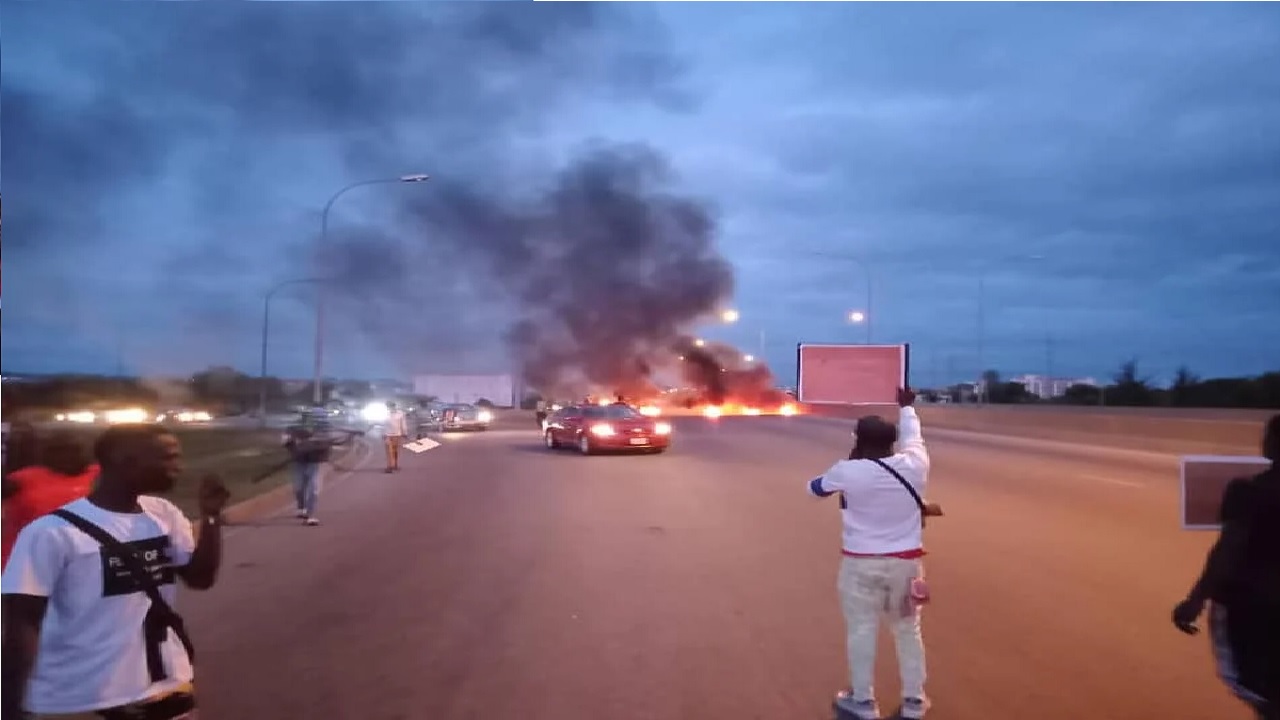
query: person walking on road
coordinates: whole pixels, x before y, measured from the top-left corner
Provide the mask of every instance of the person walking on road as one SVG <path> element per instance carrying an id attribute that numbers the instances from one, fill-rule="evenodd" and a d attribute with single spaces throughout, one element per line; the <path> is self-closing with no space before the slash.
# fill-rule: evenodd
<path id="1" fill-rule="evenodd" d="M 307 416 L 299 423 L 289 428 L 285 436 L 284 445 L 292 460 L 293 482 L 297 517 L 310 527 L 319 524 L 316 514 L 320 489 L 322 466 L 330 457 L 333 445 L 329 439 L 321 436 L 320 430 L 313 418 Z"/>
<path id="2" fill-rule="evenodd" d="M 389 412 L 383 427 L 383 432 L 386 451 L 386 468 L 384 472 L 388 473 L 399 472 L 399 450 L 407 435 L 407 426 L 405 414 L 399 410 L 395 402 L 388 402 L 387 407 Z"/>
<path id="3" fill-rule="evenodd" d="M 177 598 L 176 577 L 193 590 L 207 590 L 215 584 L 222 557 L 221 513 L 230 494 L 215 476 L 204 477 L 198 494 L 200 530 L 196 541 L 191 523 L 174 504 L 153 494 L 172 491 L 182 469 L 180 442 L 158 425 L 122 425 L 106 429 L 93 448 L 102 473 L 91 493 L 30 524 L 21 531 L 0 581 L 4 618 L 0 655 L 3 676 L 0 691 L 0 720 L 42 720 L 119 717 L 171 720 L 194 718 L 196 704 L 190 640 L 180 617 L 171 609 Z"/>
<path id="4" fill-rule="evenodd" d="M 40 444 L 38 452 L 39 462 L 11 473 L 8 478 L 14 492 L 4 500 L 3 515 L 3 548 L 0 566 L 7 564 L 8 558 L 20 530 L 38 518 L 70 502 L 88 495 L 99 472 L 98 466 L 92 462 L 83 444 L 72 434 L 59 431 Z"/>
<path id="5" fill-rule="evenodd" d="M 874 690 L 874 675 L 877 639 L 881 617 L 887 614 L 896 648 L 903 694 L 899 717 L 911 720 L 923 719 L 930 704 L 925 693 L 926 667 L 921 625 L 921 607 L 929 597 L 923 578 L 923 517 L 943 514 L 938 506 L 921 500 L 926 490 L 930 462 L 914 405 L 915 393 L 907 388 L 899 390 L 900 421 L 897 427 L 879 416 L 868 416 L 857 420 L 854 445 L 848 460 L 840 461 L 808 484 L 809 493 L 820 498 L 839 494 L 843 521 L 842 559 L 837 586 L 845 621 L 850 687 L 836 696 L 835 705 L 838 715 L 866 720 L 880 717 Z"/>
<path id="6" fill-rule="evenodd" d="M 545 399 L 539 398 L 535 405 L 535 419 L 540 430 L 545 429 L 545 422 L 548 415 L 548 404 Z"/>
<path id="7" fill-rule="evenodd" d="M 1280 414 L 1270 419 L 1264 432 L 1263 455 L 1272 462 L 1268 469 L 1255 477 L 1235 479 L 1225 489 L 1220 512 L 1221 533 L 1209 553 L 1202 572 L 1186 598 L 1174 608 L 1172 622 L 1182 633 L 1197 634 L 1196 621 L 1208 606 L 1210 637 L 1219 675 L 1231 691 L 1255 711 L 1259 720 L 1280 720 L 1280 466 Z"/>

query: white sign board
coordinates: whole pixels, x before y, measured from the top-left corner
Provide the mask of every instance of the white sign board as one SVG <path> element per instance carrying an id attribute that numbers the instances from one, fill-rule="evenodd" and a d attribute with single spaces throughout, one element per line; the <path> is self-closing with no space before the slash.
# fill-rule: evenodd
<path id="1" fill-rule="evenodd" d="M 423 438 L 412 443 L 404 444 L 404 448 L 416 454 L 422 453 L 440 446 L 440 443 L 429 438 Z"/>
<path id="2" fill-rule="evenodd" d="M 1223 495 L 1228 484 L 1234 479 L 1252 477 L 1268 469 L 1272 464 L 1267 458 L 1244 456 L 1190 455 L 1181 457 L 1180 477 L 1182 528 L 1189 530 L 1220 530 L 1220 514 Z"/>

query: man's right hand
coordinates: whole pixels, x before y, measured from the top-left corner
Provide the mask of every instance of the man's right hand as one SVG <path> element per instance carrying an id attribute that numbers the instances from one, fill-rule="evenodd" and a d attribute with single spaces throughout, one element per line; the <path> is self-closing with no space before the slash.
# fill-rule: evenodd
<path id="1" fill-rule="evenodd" d="M 913 405 L 916 400 L 916 393 L 908 387 L 903 387 L 898 389 L 897 394 L 897 402 L 900 407 L 909 407 Z"/>

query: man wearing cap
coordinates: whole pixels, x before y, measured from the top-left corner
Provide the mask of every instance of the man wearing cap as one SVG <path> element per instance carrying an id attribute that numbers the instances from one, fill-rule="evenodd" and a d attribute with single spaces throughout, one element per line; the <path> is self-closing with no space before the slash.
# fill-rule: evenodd
<path id="1" fill-rule="evenodd" d="M 877 637 L 882 616 L 887 615 L 898 658 L 903 700 L 898 716 L 910 720 L 924 718 L 929 705 L 924 689 L 926 670 L 921 625 L 921 605 L 928 599 L 923 580 L 923 522 L 925 515 L 942 515 L 939 507 L 921 500 L 926 491 L 930 460 L 921 434 L 920 423 L 914 407 L 915 393 L 906 387 L 898 391 L 899 422 L 897 426 L 876 415 L 859 418 L 855 432 L 855 443 L 848 459 L 839 462 L 808 484 L 809 493 L 820 498 L 839 494 L 843 525 L 842 559 L 838 579 L 838 590 L 847 630 L 846 641 L 851 687 L 836 696 L 836 711 L 844 717 L 868 720 L 880 717 L 873 686 Z"/>

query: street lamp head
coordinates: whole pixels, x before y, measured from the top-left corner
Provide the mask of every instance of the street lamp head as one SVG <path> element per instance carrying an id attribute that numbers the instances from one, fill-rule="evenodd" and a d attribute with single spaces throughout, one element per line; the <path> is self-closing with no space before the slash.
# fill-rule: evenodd
<path id="1" fill-rule="evenodd" d="M 697 347 L 704 347 L 706 343 L 705 344 L 705 340 L 704 340 L 700 338 L 694 340 L 694 345 Z"/>
<path id="2" fill-rule="evenodd" d="M 848 320 L 852 323 L 861 323 L 865 321 L 866 317 L 865 313 L 858 311 L 851 311 L 848 316 Z"/>
<path id="3" fill-rule="evenodd" d="M 748 354 L 744 356 L 744 361 L 748 363 L 752 363 L 755 361 L 755 357 L 750 354 Z"/>
<path id="4" fill-rule="evenodd" d="M 410 183 L 423 182 L 429 180 L 430 176 L 426 174 L 410 174 L 408 175 L 404 175 L 399 178 L 400 182 Z"/>
<path id="5" fill-rule="evenodd" d="M 722 322 L 729 324 L 736 323 L 740 318 L 740 313 L 735 309 L 727 309 L 722 311 L 720 315 Z"/>

